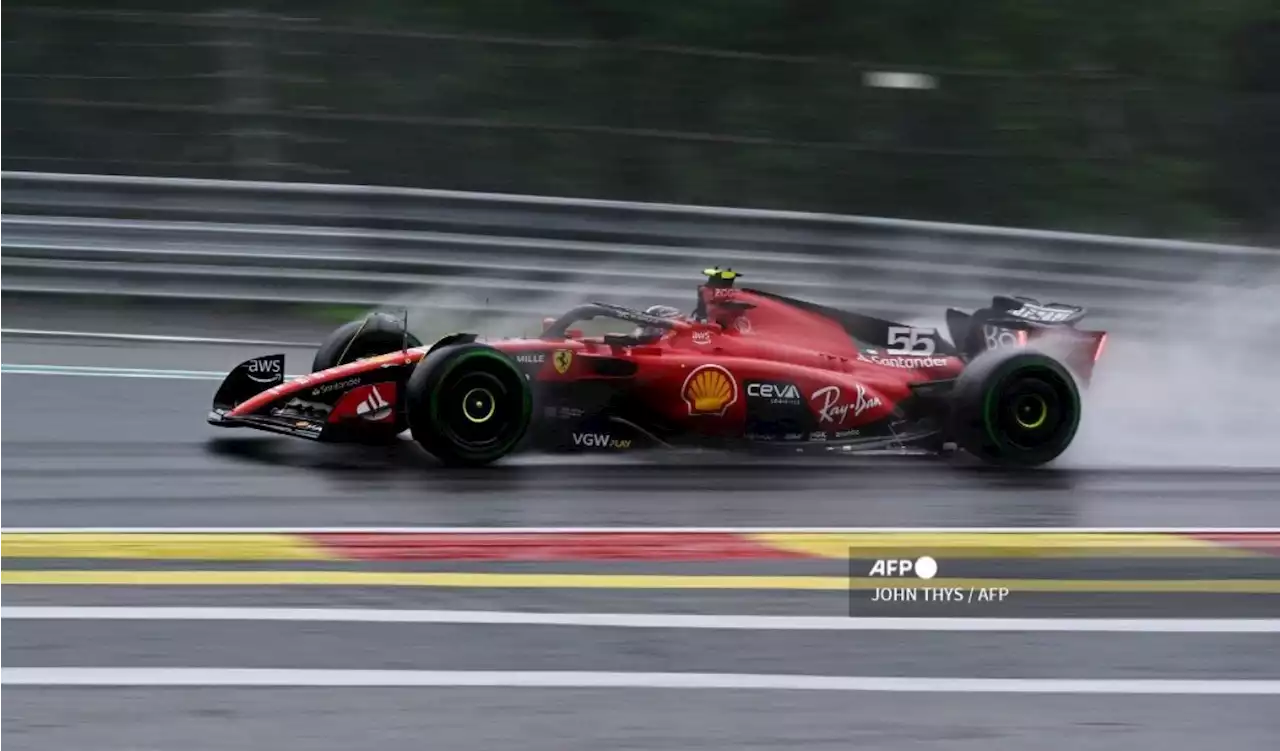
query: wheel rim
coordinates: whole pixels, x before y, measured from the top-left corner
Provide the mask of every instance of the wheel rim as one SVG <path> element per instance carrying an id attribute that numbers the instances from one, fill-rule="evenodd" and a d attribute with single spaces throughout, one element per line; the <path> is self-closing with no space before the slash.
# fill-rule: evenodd
<path id="1" fill-rule="evenodd" d="M 528 415 L 528 399 L 522 375 L 500 358 L 477 354 L 459 358 L 437 383 L 432 395 L 433 421 L 440 436 L 468 455 L 480 456 L 505 452 L 523 434 Z"/>
<path id="2" fill-rule="evenodd" d="M 489 389 L 484 387 L 476 387 L 469 390 L 463 398 L 462 412 L 464 417 L 472 423 L 483 424 L 493 417 L 497 409 L 497 399 Z"/>
<path id="3" fill-rule="evenodd" d="M 1014 419 L 1022 429 L 1033 430 L 1042 426 L 1048 417 L 1048 406 L 1043 397 L 1038 394 L 1029 394 L 1019 397 L 1013 405 Z"/>
<path id="4" fill-rule="evenodd" d="M 1073 437 L 1078 417 L 1078 409 L 1074 389 L 1056 373 L 1041 368 L 1012 374 L 989 394 L 987 415 L 989 435 L 999 443 L 1016 450 L 1036 452 L 1063 446 Z"/>

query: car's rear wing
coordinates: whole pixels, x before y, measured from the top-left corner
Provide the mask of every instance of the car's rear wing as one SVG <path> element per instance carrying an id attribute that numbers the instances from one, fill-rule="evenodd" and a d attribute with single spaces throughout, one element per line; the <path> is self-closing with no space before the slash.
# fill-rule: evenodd
<path id="1" fill-rule="evenodd" d="M 1033 298 L 1017 296 L 994 296 L 991 305 L 968 314 L 952 309 L 946 310 L 946 320 L 951 336 L 962 356 L 972 358 L 987 350 L 1005 347 L 1036 346 L 1055 356 L 1075 372 L 1086 385 L 1091 380 L 1094 367 L 1105 346 L 1108 332 L 1081 330 L 1075 326 L 1088 312 L 1083 307 L 1054 302 L 1043 304 Z"/>
<path id="2" fill-rule="evenodd" d="M 1086 308 L 1054 302 L 1043 304 L 1033 298 L 1025 297 L 994 296 L 990 307 L 981 312 L 988 312 L 990 321 L 1009 325 L 1016 328 L 1024 325 L 1029 327 L 1052 326 L 1073 326 L 1086 315 Z"/>

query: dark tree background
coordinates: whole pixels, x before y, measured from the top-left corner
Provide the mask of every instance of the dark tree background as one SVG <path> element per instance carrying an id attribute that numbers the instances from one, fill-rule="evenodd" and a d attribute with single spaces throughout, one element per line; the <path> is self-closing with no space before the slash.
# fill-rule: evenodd
<path id="1" fill-rule="evenodd" d="M 352 182 L 798 209 L 1165 235 L 1267 238 L 1280 226 L 1280 5 L 1271 0 L 991 0 L 957 3 L 934 0 L 492 0 L 397 0 L 213 3 L 196 0 L 143 0 L 127 5 L 71 0 L 61 5 L 4 6 L 4 169 Z M 932 75 L 934 89 L 868 87 L 865 75 L 879 70 Z"/>

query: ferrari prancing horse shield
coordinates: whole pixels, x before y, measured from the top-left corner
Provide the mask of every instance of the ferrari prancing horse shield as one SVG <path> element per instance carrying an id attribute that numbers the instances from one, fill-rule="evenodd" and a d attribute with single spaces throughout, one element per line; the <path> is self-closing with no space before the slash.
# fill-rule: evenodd
<path id="1" fill-rule="evenodd" d="M 573 359 L 573 350 L 557 350 L 554 354 L 553 359 L 554 367 L 559 374 L 564 374 L 568 371 Z"/>

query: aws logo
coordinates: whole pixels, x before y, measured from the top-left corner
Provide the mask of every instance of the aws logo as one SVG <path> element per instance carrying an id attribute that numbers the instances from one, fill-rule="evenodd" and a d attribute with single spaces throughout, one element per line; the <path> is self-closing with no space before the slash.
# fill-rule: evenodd
<path id="1" fill-rule="evenodd" d="M 725 368 L 715 365 L 703 365 L 692 371 L 685 381 L 681 391 L 682 397 L 688 406 L 690 415 L 712 415 L 723 416 L 729 407 L 738 400 L 738 384 L 732 375 Z"/>
<path id="2" fill-rule="evenodd" d="M 258 383 L 271 383 L 282 379 L 284 356 L 274 356 L 270 357 L 253 359 L 247 363 L 246 370 L 249 379 Z"/>

